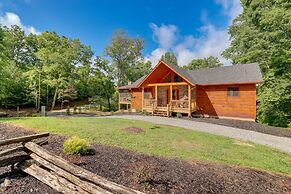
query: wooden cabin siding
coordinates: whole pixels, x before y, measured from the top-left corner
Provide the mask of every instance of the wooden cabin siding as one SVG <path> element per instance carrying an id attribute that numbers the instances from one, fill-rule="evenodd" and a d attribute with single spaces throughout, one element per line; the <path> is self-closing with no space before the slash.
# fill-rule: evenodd
<path id="1" fill-rule="evenodd" d="M 251 119 L 256 119 L 256 84 L 241 84 L 239 85 L 228 85 L 206 86 L 197 86 L 196 94 L 197 112 L 199 114 L 203 114 L 212 116 L 225 117 L 231 117 Z M 228 96 L 227 92 L 229 87 L 239 87 L 239 96 L 233 97 Z"/>
<path id="2" fill-rule="evenodd" d="M 141 110 L 142 108 L 142 94 L 141 89 L 132 89 L 131 92 L 132 96 L 131 101 L 131 109 L 137 109 Z"/>

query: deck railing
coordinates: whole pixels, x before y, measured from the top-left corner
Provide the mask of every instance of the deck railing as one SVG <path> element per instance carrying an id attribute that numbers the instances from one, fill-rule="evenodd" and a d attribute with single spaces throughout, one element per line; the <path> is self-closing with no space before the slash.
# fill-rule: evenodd
<path id="1" fill-rule="evenodd" d="M 131 101 L 131 94 L 129 93 L 120 93 L 119 96 L 119 102 L 122 103 L 130 103 Z"/>
<path id="2" fill-rule="evenodd" d="M 189 101 L 187 100 L 172 100 L 170 106 L 171 109 L 187 109 L 189 106 Z"/>

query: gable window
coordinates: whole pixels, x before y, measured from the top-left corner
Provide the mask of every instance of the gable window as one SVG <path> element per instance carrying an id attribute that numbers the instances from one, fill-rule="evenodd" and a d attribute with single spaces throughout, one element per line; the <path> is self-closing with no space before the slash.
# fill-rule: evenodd
<path id="1" fill-rule="evenodd" d="M 174 77 L 174 82 L 182 82 L 183 80 L 179 75 L 175 74 Z"/>
<path id="2" fill-rule="evenodd" d="M 239 96 L 239 87 L 229 87 L 228 90 L 228 96 L 233 97 Z"/>

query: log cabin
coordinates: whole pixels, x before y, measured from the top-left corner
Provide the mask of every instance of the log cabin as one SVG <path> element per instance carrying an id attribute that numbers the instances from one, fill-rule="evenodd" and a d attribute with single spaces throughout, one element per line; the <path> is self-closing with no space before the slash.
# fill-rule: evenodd
<path id="1" fill-rule="evenodd" d="M 118 88 L 119 92 L 119 109 L 125 109 L 133 111 L 145 111 L 154 115 L 163 115 L 170 116 L 174 113 L 179 113 L 186 114 L 190 117 L 195 116 L 223 118 L 228 118 L 254 121 L 256 117 L 256 86 L 263 81 L 261 71 L 258 64 L 247 64 L 192 70 L 185 70 L 177 66 L 160 61 L 152 70 L 149 74 L 142 77 L 135 82 Z"/>

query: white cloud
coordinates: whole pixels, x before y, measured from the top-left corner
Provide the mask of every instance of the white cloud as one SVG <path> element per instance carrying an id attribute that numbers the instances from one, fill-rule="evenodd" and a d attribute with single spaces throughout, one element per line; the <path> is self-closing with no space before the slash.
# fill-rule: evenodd
<path id="1" fill-rule="evenodd" d="M 31 26 L 23 25 L 18 15 L 15 14 L 10 12 L 5 12 L 7 13 L 3 16 L 0 16 L 0 24 L 9 28 L 10 27 L 14 25 L 17 25 L 23 29 L 26 34 L 31 34 L 29 33 L 36 34 L 40 34 L 40 32 L 35 29 L 35 28 Z"/>
<path id="2" fill-rule="evenodd" d="M 209 22 L 207 18 L 207 12 L 203 11 L 201 16 L 202 22 L 205 24 L 199 28 L 200 36 L 196 38 L 192 35 L 183 36 L 179 32 L 179 28 L 174 25 L 167 25 L 163 24 L 160 26 L 152 23 L 150 26 L 153 31 L 153 40 L 158 43 L 159 47 L 154 50 L 147 56 L 146 55 L 146 60 L 150 60 L 154 66 L 165 52 L 170 51 L 174 52 L 177 57 L 179 66 L 183 66 L 189 63 L 192 59 L 197 58 L 203 58 L 207 57 L 212 56 L 218 57 L 221 62 L 226 65 L 230 65 L 230 61 L 227 60 L 220 55 L 225 49 L 229 47 L 230 43 L 228 32 L 227 28 L 219 28 Z M 223 9 L 223 13 L 229 16 L 229 23 L 239 14 L 241 13 L 242 9 L 241 5 L 239 0 L 215 0 L 215 2 L 221 5 Z"/>
<path id="3" fill-rule="evenodd" d="M 242 12 L 242 7 L 240 1 L 241 0 L 215 0 L 216 3 L 222 5 L 224 14 L 229 16 L 231 20 L 229 21 L 231 21 L 238 15 Z"/>
<path id="4" fill-rule="evenodd" d="M 166 25 L 162 24 L 159 28 L 156 24 L 152 23 L 149 25 L 153 32 L 153 39 L 157 42 L 158 42 L 161 47 L 166 49 L 171 48 L 174 44 L 176 40 L 178 31 L 177 27 L 174 25 Z"/>

